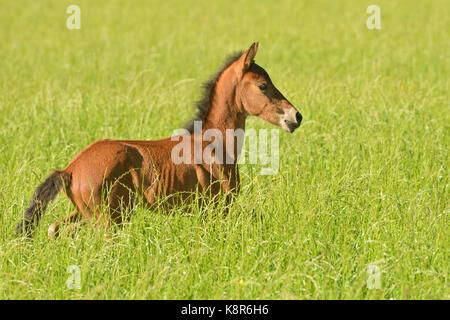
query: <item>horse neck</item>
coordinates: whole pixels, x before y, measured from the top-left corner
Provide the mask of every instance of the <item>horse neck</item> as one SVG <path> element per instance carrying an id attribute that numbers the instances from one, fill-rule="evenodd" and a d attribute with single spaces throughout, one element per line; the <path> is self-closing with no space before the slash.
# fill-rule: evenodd
<path id="1" fill-rule="evenodd" d="M 213 97 L 210 102 L 209 111 L 204 120 L 204 129 L 217 129 L 223 131 L 230 129 L 234 130 L 239 129 L 245 130 L 245 122 L 247 115 L 240 103 L 237 95 L 236 88 L 238 81 L 236 78 L 231 65 L 231 67 L 224 71 L 219 78 L 215 87 L 215 92 L 213 93 Z"/>
<path id="2" fill-rule="evenodd" d="M 233 84 L 226 86 L 231 82 L 229 82 L 224 85 L 216 87 L 216 91 L 208 113 L 204 121 L 203 130 L 216 129 L 220 131 L 224 140 L 224 148 L 227 144 L 226 140 L 230 138 L 228 131 L 230 130 L 234 133 L 241 130 L 242 134 L 244 133 L 247 114 L 243 111 L 236 98 L 235 88 Z M 237 141 L 235 137 L 232 137 L 233 141 L 234 149 L 229 151 L 236 163 L 237 160 L 237 156 L 241 151 L 238 147 Z"/>
<path id="3" fill-rule="evenodd" d="M 230 101 L 218 101 L 211 106 L 208 115 L 205 119 L 203 128 L 206 130 L 209 129 L 217 129 L 224 133 L 228 130 L 235 130 L 240 129 L 245 130 L 245 126 L 246 114 L 240 112 L 236 104 L 235 104 Z"/>

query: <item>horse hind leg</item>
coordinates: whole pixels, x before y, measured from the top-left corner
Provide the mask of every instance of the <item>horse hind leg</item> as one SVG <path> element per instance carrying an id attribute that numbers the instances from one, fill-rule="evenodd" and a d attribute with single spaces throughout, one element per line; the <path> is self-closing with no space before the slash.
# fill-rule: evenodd
<path id="1" fill-rule="evenodd" d="M 72 222 L 71 228 L 76 227 L 82 219 L 89 223 L 94 230 L 107 232 L 110 230 L 112 223 L 121 225 L 123 221 L 128 219 L 129 215 L 125 214 L 132 211 L 133 204 L 132 197 L 132 190 L 127 186 L 132 185 L 131 177 L 125 176 L 125 184 L 118 182 L 113 184 L 111 188 L 105 188 L 104 190 L 100 187 L 89 190 L 85 190 L 82 192 L 72 192 L 69 197 L 77 209 L 60 221 L 57 221 L 50 226 L 48 234 L 53 238 L 58 235 L 61 223 Z M 103 186 L 108 185 L 106 182 Z"/>
<path id="2" fill-rule="evenodd" d="M 64 226 L 66 228 L 71 227 L 69 228 L 74 228 L 81 220 L 81 216 L 78 209 L 76 209 L 73 211 L 68 215 L 60 220 L 55 221 L 48 229 L 48 236 L 53 239 L 57 238 L 59 236 L 60 230 L 60 225 L 69 223 L 72 225 Z"/>
<path id="3" fill-rule="evenodd" d="M 92 228 L 98 231 L 109 232 L 113 223 L 122 227 L 123 222 L 129 220 L 130 214 L 133 208 L 133 198 L 129 189 L 121 185 L 116 185 L 107 195 L 107 200 L 101 201 L 99 205 L 95 205 L 100 201 L 94 201 L 84 206 L 80 210 L 84 216 L 90 223 Z"/>
<path id="4" fill-rule="evenodd" d="M 110 198 L 109 208 L 109 216 L 112 222 L 119 226 L 122 226 L 124 222 L 129 221 L 133 210 L 135 200 L 135 195 L 131 189 L 124 185 L 118 185 L 113 191 Z"/>

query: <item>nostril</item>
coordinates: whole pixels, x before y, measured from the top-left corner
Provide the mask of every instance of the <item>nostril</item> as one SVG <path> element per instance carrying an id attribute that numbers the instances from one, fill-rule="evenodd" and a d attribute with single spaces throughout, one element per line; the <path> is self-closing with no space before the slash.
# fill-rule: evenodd
<path id="1" fill-rule="evenodd" d="M 296 119 L 298 124 L 300 124 L 302 120 L 302 116 L 299 111 L 298 113 L 297 111 L 296 115 Z"/>

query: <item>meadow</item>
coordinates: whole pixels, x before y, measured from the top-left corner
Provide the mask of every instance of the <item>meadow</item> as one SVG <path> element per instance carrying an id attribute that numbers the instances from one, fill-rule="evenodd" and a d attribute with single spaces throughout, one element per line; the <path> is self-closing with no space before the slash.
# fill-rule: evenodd
<path id="1" fill-rule="evenodd" d="M 1 0 L 0 5 L 0 299 L 449 299 L 449 120 L 449 18 L 447 1 L 349 1 L 205 1 L 111 1 Z M 242 189 L 227 216 L 210 206 L 202 206 L 187 215 L 182 208 L 175 208 L 168 214 L 137 207 L 130 222 L 108 238 L 86 226 L 51 241 L 47 236 L 47 226 L 71 211 L 71 205 L 61 194 L 49 207 L 32 242 L 15 238 L 14 230 L 37 186 L 55 169 L 63 169 L 82 148 L 98 139 L 157 139 L 169 136 L 192 116 L 194 103 L 200 96 L 200 85 L 219 68 L 227 54 L 246 49 L 253 41 L 260 41 L 256 62 L 266 68 L 278 88 L 304 116 L 303 124 L 293 135 L 280 131 L 280 161 L 277 175 L 260 175 L 261 164 L 241 165 Z M 73 3 L 81 8 L 81 30 L 68 30 L 66 8 Z M 368 30 L 366 8 L 373 3 L 381 8 L 381 30 Z M 66 283 L 72 275 L 70 265 L 80 269 L 80 288 L 72 288 Z M 247 120 L 247 128 L 276 128 L 255 117 Z M 369 285 L 376 276 L 377 287 Z"/>

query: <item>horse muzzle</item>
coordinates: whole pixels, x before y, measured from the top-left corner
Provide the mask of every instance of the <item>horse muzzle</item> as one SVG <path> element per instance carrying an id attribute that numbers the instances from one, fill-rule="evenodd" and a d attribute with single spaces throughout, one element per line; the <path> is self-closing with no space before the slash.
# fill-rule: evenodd
<path id="1" fill-rule="evenodd" d="M 298 112 L 294 107 L 293 110 L 295 112 L 288 112 L 283 115 L 281 121 L 281 125 L 282 129 L 288 132 L 292 133 L 299 127 L 301 123 L 303 118 L 300 112 Z"/>

